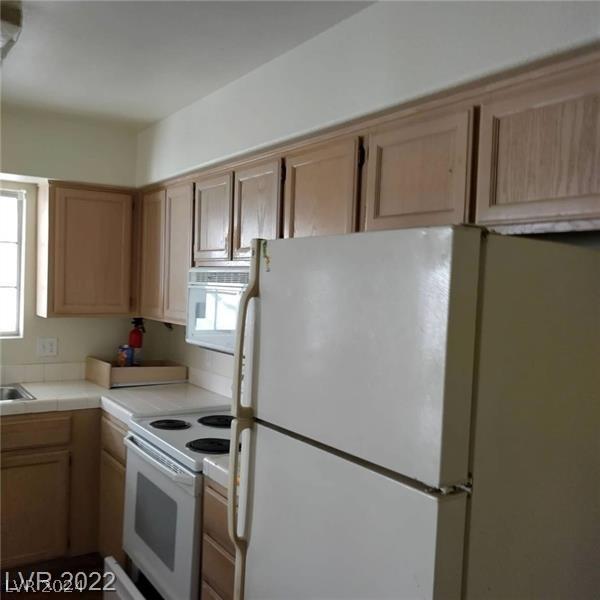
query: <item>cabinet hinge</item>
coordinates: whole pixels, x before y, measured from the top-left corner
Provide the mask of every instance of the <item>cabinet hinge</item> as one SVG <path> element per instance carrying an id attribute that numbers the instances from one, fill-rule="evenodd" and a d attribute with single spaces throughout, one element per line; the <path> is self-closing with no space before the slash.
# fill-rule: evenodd
<path id="1" fill-rule="evenodd" d="M 285 182 L 286 178 L 287 172 L 286 164 L 284 162 L 281 167 L 281 182 Z"/>
<path id="2" fill-rule="evenodd" d="M 365 146 L 361 143 L 358 150 L 358 167 L 360 168 L 365 164 L 367 157 L 367 152 Z"/>

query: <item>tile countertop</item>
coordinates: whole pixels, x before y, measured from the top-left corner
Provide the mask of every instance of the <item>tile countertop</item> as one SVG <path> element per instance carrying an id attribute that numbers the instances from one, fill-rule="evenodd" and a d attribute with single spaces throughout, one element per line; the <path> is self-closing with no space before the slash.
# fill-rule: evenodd
<path id="1" fill-rule="evenodd" d="M 229 455 L 222 456 L 205 457 L 203 460 L 203 474 L 222 486 L 227 489 L 229 485 Z"/>
<path id="2" fill-rule="evenodd" d="M 70 381 L 64 382 L 22 383 L 23 387 L 34 396 L 35 400 L 0 402 L 0 415 L 27 414 L 31 413 L 81 409 L 101 407 L 120 420 L 127 422 L 133 417 L 173 414 L 191 412 L 206 409 L 229 410 L 231 402 L 230 398 L 187 383 L 107 389 L 87 381 Z"/>

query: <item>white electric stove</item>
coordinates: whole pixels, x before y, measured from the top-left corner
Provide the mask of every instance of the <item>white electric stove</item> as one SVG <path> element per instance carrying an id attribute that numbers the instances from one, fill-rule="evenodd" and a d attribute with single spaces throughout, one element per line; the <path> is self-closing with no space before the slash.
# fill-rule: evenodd
<path id="1" fill-rule="evenodd" d="M 228 454 L 231 422 L 230 410 L 226 409 L 221 411 L 213 410 L 195 413 L 172 415 L 165 417 L 150 417 L 131 419 L 130 428 L 132 432 L 152 444 L 183 465 L 195 472 L 201 472 L 204 457 L 209 456 Z"/>
<path id="2" fill-rule="evenodd" d="M 211 456 L 229 455 L 231 417 L 229 408 L 220 411 L 213 409 L 201 412 L 155 417 L 135 418 L 130 421 L 130 431 L 125 441 L 128 451 L 127 462 L 124 526 L 124 548 L 134 564 L 150 581 L 162 595 L 170 600 L 197 600 L 199 593 L 199 579 L 201 542 L 202 484 L 203 458 Z"/>

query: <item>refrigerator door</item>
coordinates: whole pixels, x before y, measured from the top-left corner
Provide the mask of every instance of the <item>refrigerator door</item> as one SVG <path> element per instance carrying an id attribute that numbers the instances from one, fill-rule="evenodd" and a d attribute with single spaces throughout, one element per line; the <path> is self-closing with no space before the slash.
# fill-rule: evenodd
<path id="1" fill-rule="evenodd" d="M 439 498 L 419 491 L 395 480 L 304 442 L 261 425 L 255 425 L 253 433 L 254 455 L 251 468 L 252 478 L 247 517 L 247 539 L 245 600 L 355 600 L 437 598 L 460 598 L 466 498 L 462 493 Z"/>
<path id="2" fill-rule="evenodd" d="M 257 418 L 433 486 L 453 485 L 467 479 L 469 432 L 480 239 L 478 229 L 445 227 L 272 241 L 262 245 L 259 275 L 259 294 L 256 321 L 253 404 Z"/>

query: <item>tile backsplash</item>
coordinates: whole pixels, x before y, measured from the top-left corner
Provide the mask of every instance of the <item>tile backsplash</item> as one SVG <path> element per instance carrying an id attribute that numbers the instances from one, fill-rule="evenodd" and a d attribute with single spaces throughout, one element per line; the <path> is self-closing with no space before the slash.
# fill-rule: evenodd
<path id="1" fill-rule="evenodd" d="M 188 367 L 188 379 L 190 383 L 230 398 L 232 397 L 232 378 L 216 373 L 202 369 L 192 367 Z"/>
<path id="2" fill-rule="evenodd" d="M 66 362 L 64 363 L 44 363 L 13 365 L 5 365 L 0 368 L 0 384 L 4 385 L 12 383 L 32 382 L 63 381 L 81 380 L 85 379 L 85 362 Z"/>

